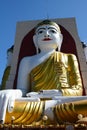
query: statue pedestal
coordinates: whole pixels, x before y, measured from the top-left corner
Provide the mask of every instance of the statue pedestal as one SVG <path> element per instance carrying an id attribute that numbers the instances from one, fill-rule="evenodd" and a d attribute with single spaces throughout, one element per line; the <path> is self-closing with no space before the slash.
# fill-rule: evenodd
<path id="1" fill-rule="evenodd" d="M 32 127 L 23 128 L 19 127 L 21 128 L 16 128 L 14 127 L 15 128 L 11 127 L 6 127 L 0 128 L 0 130 L 65 130 L 70 130 L 70 126 L 68 129 L 67 128 L 66 126 L 57 126 L 59 127 L 53 126 L 55 127 L 41 127 L 43 128 L 39 127 L 34 127 L 30 128 Z M 81 126 L 73 126 L 72 130 L 87 130 L 87 126 L 83 126 L 79 125 Z"/>

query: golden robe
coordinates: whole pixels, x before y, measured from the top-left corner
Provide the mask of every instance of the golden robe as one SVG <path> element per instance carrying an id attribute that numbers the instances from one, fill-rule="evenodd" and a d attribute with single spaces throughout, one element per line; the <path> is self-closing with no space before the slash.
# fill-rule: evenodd
<path id="1" fill-rule="evenodd" d="M 35 91 L 37 92 L 41 90 L 56 89 L 60 90 L 62 92 L 63 96 L 81 96 L 82 94 L 82 84 L 79 69 L 77 59 L 75 55 L 70 54 L 66 54 L 59 52 L 55 52 L 47 59 L 32 70 L 29 76 L 31 85 L 31 91 Z M 14 109 L 12 113 L 8 113 L 7 111 L 5 123 L 9 123 L 13 122 L 13 124 L 32 124 L 33 122 L 37 122 L 41 120 L 44 115 L 45 101 L 35 102 L 26 102 L 28 101 L 22 102 L 17 102 L 16 100 L 15 104 Z M 87 104 L 85 100 L 82 105 L 82 101 L 78 102 L 68 103 L 62 104 L 58 104 L 54 107 L 52 109 L 55 116 L 54 122 L 55 122 L 55 118 L 57 122 L 62 123 L 67 121 L 74 122 L 72 121 L 76 122 L 78 119 L 77 117 L 79 113 L 85 115 L 86 109 L 87 111 Z M 81 107 L 82 108 L 81 111 L 78 111 Z M 79 105 L 79 109 L 78 108 L 78 103 Z M 11 119 L 14 117 L 14 120 Z"/>
<path id="2" fill-rule="evenodd" d="M 36 92 L 41 90 L 56 89 L 61 90 L 61 91 L 64 97 L 65 96 L 81 96 L 82 94 L 82 85 L 81 78 L 79 70 L 78 63 L 76 56 L 72 54 L 67 54 L 59 52 L 54 52 L 51 56 L 42 63 L 40 64 L 31 71 L 30 75 L 31 91 L 36 91 Z"/>

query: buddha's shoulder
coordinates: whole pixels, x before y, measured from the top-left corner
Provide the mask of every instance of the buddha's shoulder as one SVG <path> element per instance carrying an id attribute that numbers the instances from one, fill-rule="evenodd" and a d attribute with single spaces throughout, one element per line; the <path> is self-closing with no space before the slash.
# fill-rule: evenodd
<path id="1" fill-rule="evenodd" d="M 27 56 L 27 57 L 22 58 L 20 62 L 20 65 L 24 65 L 29 63 L 31 60 L 31 56 Z"/>
<path id="2" fill-rule="evenodd" d="M 25 64 L 26 62 L 26 64 L 38 59 L 38 55 L 35 55 L 31 56 L 27 56 L 23 58 L 22 57 L 21 64 Z"/>
<path id="3" fill-rule="evenodd" d="M 61 54 L 61 57 L 70 58 L 74 60 L 78 60 L 77 59 L 76 55 L 69 53 L 57 52 L 60 56 Z"/>

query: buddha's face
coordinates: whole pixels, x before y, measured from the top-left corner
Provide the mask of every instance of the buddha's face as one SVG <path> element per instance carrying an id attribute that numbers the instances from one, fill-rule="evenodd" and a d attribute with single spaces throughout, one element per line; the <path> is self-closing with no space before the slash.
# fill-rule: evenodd
<path id="1" fill-rule="evenodd" d="M 34 43 L 37 44 L 37 45 L 40 50 L 44 50 L 45 52 L 45 50 L 56 49 L 58 46 L 58 49 L 62 41 L 62 35 L 58 29 L 58 28 L 52 25 L 41 25 L 43 26 L 39 26 L 36 30 L 36 33 L 34 37 L 36 37 L 34 39 Z"/>

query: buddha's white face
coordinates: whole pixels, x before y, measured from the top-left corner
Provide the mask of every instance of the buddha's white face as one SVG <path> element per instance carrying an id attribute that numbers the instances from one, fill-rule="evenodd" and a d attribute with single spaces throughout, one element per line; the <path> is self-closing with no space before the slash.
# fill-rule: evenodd
<path id="1" fill-rule="evenodd" d="M 57 47 L 60 48 L 62 40 L 62 35 L 58 29 L 54 26 L 50 25 L 43 25 L 39 27 L 36 29 L 36 34 L 34 36 L 34 43 L 37 44 L 38 48 L 42 51 L 56 49 Z"/>

